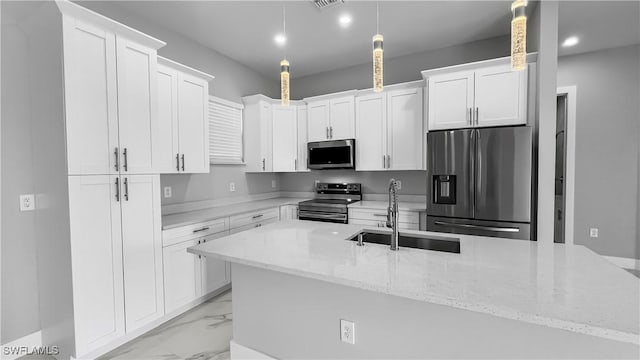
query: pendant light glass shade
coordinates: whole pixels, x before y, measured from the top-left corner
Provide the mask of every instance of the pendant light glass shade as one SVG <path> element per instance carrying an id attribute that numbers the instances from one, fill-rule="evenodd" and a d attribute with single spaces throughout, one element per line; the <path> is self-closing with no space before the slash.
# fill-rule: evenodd
<path id="1" fill-rule="evenodd" d="M 527 23 L 526 10 L 527 0 L 517 0 L 513 2 L 511 7 L 513 16 L 511 24 L 511 64 L 512 70 L 524 70 L 526 67 L 526 31 Z"/>
<path id="2" fill-rule="evenodd" d="M 376 34 L 373 38 L 373 88 L 374 92 L 381 92 L 383 89 L 383 36 L 380 34 Z"/>
<path id="3" fill-rule="evenodd" d="M 290 101 L 290 83 L 289 62 L 285 59 L 280 62 L 281 72 L 281 104 L 284 106 L 288 106 Z"/>

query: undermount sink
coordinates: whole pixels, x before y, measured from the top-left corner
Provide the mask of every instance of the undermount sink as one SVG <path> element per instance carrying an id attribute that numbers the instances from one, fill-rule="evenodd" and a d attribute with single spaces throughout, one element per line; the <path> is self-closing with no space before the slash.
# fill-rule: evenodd
<path id="1" fill-rule="evenodd" d="M 399 235 L 399 247 L 404 247 L 427 250 L 455 253 L 460 253 L 460 242 L 458 238 L 451 238 L 428 235 L 413 234 L 400 232 Z M 377 244 L 390 245 L 391 239 L 391 233 L 385 232 L 377 232 L 368 230 L 360 232 L 348 240 L 354 241 L 358 241 L 358 236 L 362 234 L 364 243 L 373 243 Z"/>

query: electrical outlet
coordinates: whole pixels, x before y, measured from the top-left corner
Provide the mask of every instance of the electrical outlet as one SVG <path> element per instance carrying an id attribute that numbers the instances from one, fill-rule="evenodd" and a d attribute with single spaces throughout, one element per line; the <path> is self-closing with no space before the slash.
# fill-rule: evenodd
<path id="1" fill-rule="evenodd" d="M 172 196 L 172 188 L 169 186 L 165 186 L 163 190 L 164 190 L 164 198 L 171 198 Z"/>
<path id="2" fill-rule="evenodd" d="M 396 180 L 397 188 L 399 190 L 401 190 L 402 186 L 402 181 L 400 180 Z"/>
<path id="3" fill-rule="evenodd" d="M 271 185 L 272 183 L 272 188 L 276 188 L 277 185 L 276 180 L 272 180 Z"/>
<path id="4" fill-rule="evenodd" d="M 19 196 L 20 206 L 20 211 L 33 211 L 35 208 L 35 199 L 34 194 L 24 194 Z"/>
<path id="5" fill-rule="evenodd" d="M 229 191 L 231 192 L 235 192 L 235 184 L 234 182 L 230 182 L 229 185 Z"/>
<path id="6" fill-rule="evenodd" d="M 598 228 L 590 228 L 590 237 L 593 238 L 598 238 Z"/>
<path id="7" fill-rule="evenodd" d="M 341 319 L 340 322 L 340 335 L 341 341 L 347 343 L 351 344 L 355 344 L 355 323 L 347 320 Z"/>

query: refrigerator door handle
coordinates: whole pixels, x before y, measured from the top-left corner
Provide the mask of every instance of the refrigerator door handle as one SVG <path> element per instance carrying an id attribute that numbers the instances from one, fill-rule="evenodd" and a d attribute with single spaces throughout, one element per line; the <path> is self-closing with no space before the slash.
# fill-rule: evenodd
<path id="1" fill-rule="evenodd" d="M 474 218 L 475 216 L 476 202 L 476 183 L 477 179 L 476 172 L 477 141 L 478 134 L 476 130 L 472 129 L 470 134 L 469 159 L 469 168 L 468 175 L 469 177 L 468 182 L 470 198 L 471 217 Z"/>
<path id="2" fill-rule="evenodd" d="M 484 226 L 469 224 L 460 224 L 452 223 L 441 221 L 435 221 L 434 224 L 444 226 L 475 229 L 491 231 L 496 232 L 501 232 L 516 233 L 520 232 L 520 228 L 506 227 Z"/>

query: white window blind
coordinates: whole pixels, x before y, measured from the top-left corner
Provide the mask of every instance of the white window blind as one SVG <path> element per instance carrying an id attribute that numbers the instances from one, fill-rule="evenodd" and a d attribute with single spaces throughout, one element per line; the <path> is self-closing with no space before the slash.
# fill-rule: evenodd
<path id="1" fill-rule="evenodd" d="M 210 163 L 215 164 L 243 164 L 243 105 L 218 98 L 210 96 L 209 103 L 209 145 Z"/>

